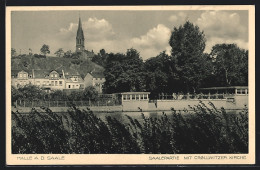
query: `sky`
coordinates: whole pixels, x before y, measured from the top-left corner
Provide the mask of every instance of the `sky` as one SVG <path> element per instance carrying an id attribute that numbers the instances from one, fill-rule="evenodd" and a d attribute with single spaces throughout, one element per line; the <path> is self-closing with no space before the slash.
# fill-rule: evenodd
<path id="1" fill-rule="evenodd" d="M 215 44 L 222 43 L 235 43 L 241 48 L 248 49 L 248 11 L 239 10 L 235 11 L 225 10 L 214 11 L 198 10 L 180 10 L 146 11 L 125 11 L 127 10 L 107 11 L 94 10 L 90 11 L 12 11 L 11 16 L 11 46 L 16 49 L 17 53 L 28 54 L 31 47 L 33 53 L 40 53 L 40 49 L 44 43 L 50 46 L 50 55 L 54 56 L 55 51 L 61 47 L 65 51 L 70 50 L 75 51 L 76 42 L 75 42 L 79 16 L 80 14 L 85 38 L 85 49 L 98 53 L 100 49 L 105 49 L 106 53 L 114 52 L 125 53 L 127 49 L 133 48 L 139 51 L 141 57 L 145 60 L 151 57 L 154 57 L 164 50 L 169 54 L 171 49 L 168 42 L 173 28 L 182 25 L 188 20 L 199 27 L 204 33 L 207 41 L 205 51 L 209 53 L 211 49 Z"/>

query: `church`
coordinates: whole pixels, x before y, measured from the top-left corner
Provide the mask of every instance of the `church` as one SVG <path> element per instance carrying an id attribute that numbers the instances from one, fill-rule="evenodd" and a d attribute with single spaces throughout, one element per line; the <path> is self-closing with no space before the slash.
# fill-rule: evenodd
<path id="1" fill-rule="evenodd" d="M 81 19 L 79 16 L 78 31 L 77 29 L 76 42 L 76 51 L 74 51 L 80 55 L 80 58 L 85 59 L 89 59 L 91 60 L 93 58 L 94 54 L 93 50 L 91 51 L 86 50 L 85 47 L 85 42 L 84 33 L 82 27 Z"/>

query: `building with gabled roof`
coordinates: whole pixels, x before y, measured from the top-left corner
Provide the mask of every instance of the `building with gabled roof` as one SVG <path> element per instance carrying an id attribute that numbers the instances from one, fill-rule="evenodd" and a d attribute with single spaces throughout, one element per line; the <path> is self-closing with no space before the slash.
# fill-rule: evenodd
<path id="1" fill-rule="evenodd" d="M 103 73 L 101 72 L 91 72 L 87 74 L 84 79 L 84 86 L 87 87 L 92 86 L 99 92 L 97 93 L 102 93 L 103 91 L 103 86 L 105 82 L 105 77 Z"/>

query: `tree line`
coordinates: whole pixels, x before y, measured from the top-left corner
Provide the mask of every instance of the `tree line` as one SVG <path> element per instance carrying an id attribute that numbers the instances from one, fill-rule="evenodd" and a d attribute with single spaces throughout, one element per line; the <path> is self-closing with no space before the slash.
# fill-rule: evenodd
<path id="1" fill-rule="evenodd" d="M 162 93 L 168 93 L 172 94 L 173 92 L 194 93 L 201 87 L 224 86 L 248 85 L 248 51 L 240 48 L 235 44 L 217 44 L 213 46 L 210 53 L 205 53 L 206 40 L 204 32 L 199 29 L 199 27 L 188 21 L 185 24 L 178 27 L 174 27 L 169 40 L 169 44 L 171 47 L 171 54 L 169 55 L 164 51 L 155 57 L 149 58 L 147 61 L 143 61 L 138 51 L 132 48 L 127 50 L 125 54 L 121 53 L 106 53 L 103 49 L 91 60 L 105 67 L 104 73 L 106 80 L 104 87 L 104 91 L 107 93 L 111 93 L 133 91 L 150 91 L 152 96 Z"/>

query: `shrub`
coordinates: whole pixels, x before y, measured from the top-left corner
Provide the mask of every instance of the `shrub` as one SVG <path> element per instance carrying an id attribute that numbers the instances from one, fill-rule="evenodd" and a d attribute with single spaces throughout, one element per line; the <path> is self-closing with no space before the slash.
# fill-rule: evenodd
<path id="1" fill-rule="evenodd" d="M 73 64 L 79 65 L 80 64 L 84 61 L 80 59 L 74 59 L 70 62 Z"/>
<path id="2" fill-rule="evenodd" d="M 44 55 L 38 54 L 34 54 L 34 57 L 39 58 L 46 58 L 46 56 Z"/>

